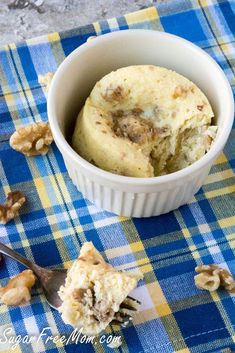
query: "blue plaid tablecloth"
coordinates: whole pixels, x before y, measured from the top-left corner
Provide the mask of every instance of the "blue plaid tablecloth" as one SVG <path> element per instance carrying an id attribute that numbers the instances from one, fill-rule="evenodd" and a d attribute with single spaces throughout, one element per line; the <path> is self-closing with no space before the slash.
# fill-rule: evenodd
<path id="1" fill-rule="evenodd" d="M 120 269 L 138 268 L 145 276 L 134 293 L 142 302 L 141 311 L 136 315 L 132 325 L 121 330 L 109 329 L 109 333 L 122 336 L 123 344 L 117 351 L 134 353 L 209 352 L 235 350 L 235 297 L 223 290 L 211 293 L 199 290 L 195 287 L 193 278 L 195 265 L 214 263 L 225 265 L 235 277 L 235 179 L 234 175 L 235 161 L 235 130 L 233 130 L 224 150 L 214 165 L 203 186 L 189 204 L 167 214 L 147 219 L 132 219 L 122 218 L 98 209 L 83 197 L 73 185 L 67 173 L 60 153 L 54 144 L 47 155 L 28 158 L 10 148 L 9 138 L 16 128 L 28 123 L 47 120 L 46 95 L 38 81 L 38 75 L 56 71 L 57 67 L 69 53 L 87 40 L 89 36 L 133 28 L 143 28 L 170 32 L 190 40 L 202 48 L 218 62 L 234 90 L 235 32 L 234 2 L 222 0 L 178 0 L 157 2 L 156 6 L 120 17 L 102 21 L 86 26 L 59 33 L 54 33 L 17 44 L 5 45 L 0 51 L 0 203 L 9 191 L 20 190 L 26 194 L 27 202 L 16 219 L 5 225 L 0 226 L 0 240 L 28 258 L 45 267 L 68 267 L 78 255 L 80 247 L 86 240 L 91 241 L 110 263 Z M 73 329 L 63 323 L 59 314 L 48 306 L 39 285 L 33 291 L 32 300 L 28 306 L 15 307 L 0 306 L 0 351 L 11 352 L 4 341 L 4 330 L 9 329 L 9 336 L 39 335 L 48 326 L 47 335 L 69 335 Z M 71 343 L 66 345 L 47 339 L 46 334 L 36 343 L 28 344 L 20 342 L 13 351 L 18 353 L 45 352 L 51 353 L 61 352 L 112 352 L 106 344 Z M 21 271 L 23 267 L 7 257 L 0 268 L 0 283 L 4 286 L 10 278 Z"/>

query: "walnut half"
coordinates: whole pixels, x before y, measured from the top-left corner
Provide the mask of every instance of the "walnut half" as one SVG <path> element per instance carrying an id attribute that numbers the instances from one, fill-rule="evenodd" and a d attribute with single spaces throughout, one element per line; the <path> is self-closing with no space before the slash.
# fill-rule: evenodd
<path id="1" fill-rule="evenodd" d="M 11 220 L 17 215 L 19 210 L 26 200 L 25 195 L 20 191 L 16 191 L 12 192 L 9 192 L 7 196 L 6 203 L 2 205 L 0 205 L 0 223 L 5 224 Z"/>
<path id="2" fill-rule="evenodd" d="M 50 145 L 52 143 L 53 139 L 49 124 L 48 122 L 38 122 L 36 123 L 30 124 L 22 127 L 16 130 L 13 134 L 10 139 L 10 146 L 17 151 L 21 152 L 27 156 L 43 155 L 47 153 Z"/>
<path id="3" fill-rule="evenodd" d="M 26 270 L 11 279 L 5 287 L 0 288 L 0 298 L 3 303 L 10 306 L 16 306 L 24 304 L 31 300 L 31 289 L 33 285 L 34 285 L 36 281 L 36 277 L 35 276 L 31 270 Z"/>
<path id="4" fill-rule="evenodd" d="M 235 282 L 231 274 L 226 270 L 214 264 L 210 264 L 212 265 L 206 265 L 196 266 L 195 271 L 199 274 L 194 277 L 194 278 L 196 286 L 200 289 L 202 289 L 210 291 L 215 291 L 221 286 L 228 291 L 232 293 L 235 293 Z"/>

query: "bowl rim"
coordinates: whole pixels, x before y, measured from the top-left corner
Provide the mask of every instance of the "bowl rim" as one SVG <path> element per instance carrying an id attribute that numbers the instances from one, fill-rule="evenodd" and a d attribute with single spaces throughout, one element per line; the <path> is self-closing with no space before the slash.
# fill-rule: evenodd
<path id="1" fill-rule="evenodd" d="M 223 148 L 228 138 L 233 125 L 234 113 L 233 94 L 229 83 L 223 71 L 213 58 L 202 49 L 196 45 L 189 41 L 176 35 L 160 31 L 144 29 L 128 29 L 108 33 L 100 35 L 94 40 L 86 42 L 70 53 L 59 66 L 52 80 L 49 90 L 47 104 L 48 118 L 55 141 L 62 154 L 66 153 L 75 163 L 79 163 L 87 172 L 112 182 L 122 184 L 129 184 L 142 186 L 163 184 L 185 178 L 200 170 L 205 166 L 213 162 Z M 53 103 L 55 98 L 60 79 L 66 69 L 75 58 L 88 49 L 93 46 L 101 45 L 105 41 L 111 40 L 115 37 L 120 37 L 128 35 L 156 35 L 164 37 L 167 40 L 172 40 L 180 42 L 184 44 L 194 51 L 195 55 L 199 55 L 217 70 L 217 72 L 223 82 L 228 97 L 229 107 L 227 107 L 228 112 L 227 122 L 217 139 L 213 144 L 210 150 L 201 158 L 189 166 L 178 171 L 166 175 L 144 178 L 125 176 L 106 171 L 88 162 L 77 153 L 66 140 L 60 128 L 56 118 L 56 114 Z"/>

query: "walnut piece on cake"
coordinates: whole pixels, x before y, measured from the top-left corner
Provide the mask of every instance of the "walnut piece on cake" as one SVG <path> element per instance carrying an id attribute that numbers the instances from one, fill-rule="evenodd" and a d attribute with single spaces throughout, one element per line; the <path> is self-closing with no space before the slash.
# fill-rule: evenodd
<path id="1" fill-rule="evenodd" d="M 153 140 L 157 133 L 156 129 L 154 128 L 152 123 L 136 115 L 136 112 L 135 114 L 128 116 L 119 117 L 117 118 L 113 117 L 113 130 L 117 136 L 126 138 L 135 143 L 141 145 Z"/>
<path id="2" fill-rule="evenodd" d="M 205 265 L 197 266 L 194 270 L 199 274 L 194 277 L 194 278 L 196 286 L 200 289 L 208 290 L 209 291 L 213 291 L 217 290 L 220 286 L 232 293 L 235 293 L 235 283 L 234 279 L 230 273 L 225 269 L 221 268 L 217 265 L 213 264 L 209 265 Z"/>
<path id="3" fill-rule="evenodd" d="M 7 196 L 6 202 L 7 203 L 0 205 L 0 223 L 5 224 L 11 220 L 16 216 L 18 215 L 19 210 L 26 200 L 25 195 L 20 191 L 15 191 L 13 192 L 9 192 Z"/>
<path id="4" fill-rule="evenodd" d="M 103 331 L 114 318 L 115 314 L 119 311 L 121 305 L 128 295 L 137 285 L 139 279 L 142 278 L 142 275 L 136 275 L 118 271 L 110 265 L 106 263 L 99 252 L 95 248 L 91 242 L 87 242 L 82 246 L 79 257 L 74 262 L 68 272 L 65 285 L 61 287 L 58 293 L 62 301 L 62 304 L 59 310 L 65 323 L 69 324 L 77 328 L 83 328 L 83 334 L 92 335 L 96 335 Z"/>
<path id="5" fill-rule="evenodd" d="M 16 130 L 13 134 L 10 139 L 10 146 L 17 151 L 21 152 L 27 156 L 44 155 L 48 152 L 50 146 L 53 140 L 53 138 L 50 127 L 48 122 L 37 122 L 22 127 Z"/>
<path id="6" fill-rule="evenodd" d="M 10 306 L 17 306 L 22 305 L 30 301 L 31 297 L 31 289 L 35 283 L 36 282 L 36 278 L 32 271 L 30 270 L 26 270 L 9 280 L 8 284 L 4 287 L 0 288 L 0 298 L 3 303 Z"/>

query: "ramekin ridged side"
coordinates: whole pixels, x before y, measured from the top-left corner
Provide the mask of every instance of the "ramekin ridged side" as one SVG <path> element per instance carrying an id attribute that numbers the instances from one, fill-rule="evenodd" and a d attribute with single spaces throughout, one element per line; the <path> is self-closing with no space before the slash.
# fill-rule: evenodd
<path id="1" fill-rule="evenodd" d="M 211 166 L 207 166 L 198 172 L 192 177 L 177 186 L 172 185 L 172 188 L 156 191 L 154 186 L 147 192 L 130 192 L 128 189 L 128 185 L 125 187 L 121 187 L 117 185 L 110 187 L 109 185 L 98 183 L 88 176 L 82 173 L 81 169 L 78 170 L 70 160 L 64 160 L 70 177 L 75 185 L 85 198 L 92 201 L 96 206 L 100 208 L 116 214 L 128 217 L 147 217 L 160 215 L 176 209 L 180 206 L 192 200 L 194 194 L 198 191 L 209 172 Z"/>

